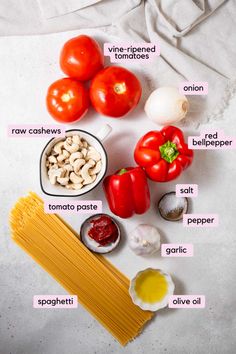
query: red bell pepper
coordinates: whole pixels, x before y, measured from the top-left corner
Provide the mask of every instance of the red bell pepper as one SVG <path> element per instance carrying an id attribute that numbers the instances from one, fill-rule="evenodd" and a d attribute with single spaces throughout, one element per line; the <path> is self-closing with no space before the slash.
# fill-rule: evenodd
<path id="1" fill-rule="evenodd" d="M 110 208 L 113 213 L 122 218 L 127 218 L 131 217 L 134 213 L 139 214 L 143 214 L 149 209 L 150 205 L 150 195 L 147 180 L 145 173 L 141 167 L 128 167 L 118 171 L 113 175 L 107 176 L 104 180 L 103 185 L 106 197 Z"/>
<path id="2" fill-rule="evenodd" d="M 182 172 L 185 169 L 190 165 L 193 159 L 193 151 L 189 149 L 187 144 L 185 143 L 183 133 L 179 128 L 172 126 L 166 126 L 160 131 L 150 131 L 141 138 L 137 144 L 134 153 L 135 162 L 144 169 L 148 177 L 153 180 L 159 182 L 165 182 L 170 181 L 178 177 Z"/>

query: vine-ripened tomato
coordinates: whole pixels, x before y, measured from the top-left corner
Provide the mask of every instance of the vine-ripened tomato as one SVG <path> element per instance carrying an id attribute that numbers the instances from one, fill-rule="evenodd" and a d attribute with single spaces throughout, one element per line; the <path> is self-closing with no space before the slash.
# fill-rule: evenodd
<path id="1" fill-rule="evenodd" d="M 89 104 L 89 97 L 88 92 L 82 83 L 70 78 L 63 78 L 56 81 L 49 86 L 46 99 L 47 107 L 48 111 L 54 119 L 61 123 L 72 123 L 80 119 L 85 115 L 88 110 Z"/>
<path id="2" fill-rule="evenodd" d="M 80 81 L 84 81 L 92 79 L 98 71 L 104 67 L 104 57 L 101 49 L 98 43 L 92 38 L 86 35 L 81 35 L 71 39 L 65 43 L 62 49 L 60 56 L 60 65 L 63 72 L 70 77 L 74 78 Z"/>
<path id="3" fill-rule="evenodd" d="M 110 66 L 102 70 L 96 75 L 92 81 L 90 89 L 90 98 L 93 105 L 96 111 L 104 115 L 116 118 L 122 117 L 123 116 L 135 108 L 138 103 L 140 99 L 142 90 L 141 85 L 137 77 L 133 73 L 126 69 L 121 67 L 114 66 Z"/>

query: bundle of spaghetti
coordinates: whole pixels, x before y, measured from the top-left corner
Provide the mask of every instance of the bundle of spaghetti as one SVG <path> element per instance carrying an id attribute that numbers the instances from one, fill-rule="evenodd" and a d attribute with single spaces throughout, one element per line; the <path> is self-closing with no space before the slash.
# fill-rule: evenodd
<path id="1" fill-rule="evenodd" d="M 139 334 L 143 326 L 153 316 L 152 312 L 142 310 L 133 303 L 128 292 L 129 286 L 129 279 L 117 269 L 107 260 L 101 255 L 94 254 L 87 249 L 79 239 L 79 236 L 71 229 L 69 225 L 58 216 L 53 214 L 45 214 L 43 206 L 43 202 L 36 194 L 31 192 L 27 197 L 19 199 L 12 211 L 10 218 L 13 240 L 51 275 L 71 294 L 77 295 L 79 301 L 123 346 Z"/>

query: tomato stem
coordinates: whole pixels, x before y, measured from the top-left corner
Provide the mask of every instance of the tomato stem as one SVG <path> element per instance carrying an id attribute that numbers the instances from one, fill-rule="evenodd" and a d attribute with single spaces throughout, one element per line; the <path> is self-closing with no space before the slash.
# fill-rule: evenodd
<path id="1" fill-rule="evenodd" d="M 65 102 L 69 102 L 71 98 L 71 96 L 69 92 L 65 93 L 61 96 L 62 101 Z"/>
<path id="2" fill-rule="evenodd" d="M 114 86 L 114 91 L 118 94 L 122 94 L 126 92 L 126 85 L 123 81 L 123 83 L 116 83 Z"/>

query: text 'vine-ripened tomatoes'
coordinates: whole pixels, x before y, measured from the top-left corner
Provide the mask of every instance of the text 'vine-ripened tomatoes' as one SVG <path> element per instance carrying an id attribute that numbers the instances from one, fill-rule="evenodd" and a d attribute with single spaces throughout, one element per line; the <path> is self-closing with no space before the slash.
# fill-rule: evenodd
<path id="1" fill-rule="evenodd" d="M 89 96 L 87 91 L 83 84 L 73 79 L 69 78 L 65 78 L 58 80 L 51 84 L 48 89 L 46 100 L 47 105 L 47 109 L 54 119 L 61 123 L 71 123 L 76 121 L 82 118 L 86 113 L 88 109 L 89 105 Z"/>
<path id="2" fill-rule="evenodd" d="M 90 98 L 93 105 L 96 111 L 104 115 L 117 118 L 123 116 L 135 108 L 139 101 L 141 96 L 142 90 L 141 85 L 137 77 L 133 73 L 126 69 L 121 67 L 115 66 L 110 66 L 100 71 L 94 78 L 91 83 L 90 92 Z"/>
<path id="3" fill-rule="evenodd" d="M 92 79 L 96 74 L 100 70 L 104 67 L 104 57 L 101 49 L 98 43 L 92 38 L 86 35 L 81 35 L 71 39 L 65 43 L 62 49 L 60 56 L 60 64 L 61 68 L 65 74 L 80 81 L 84 81 Z"/>

